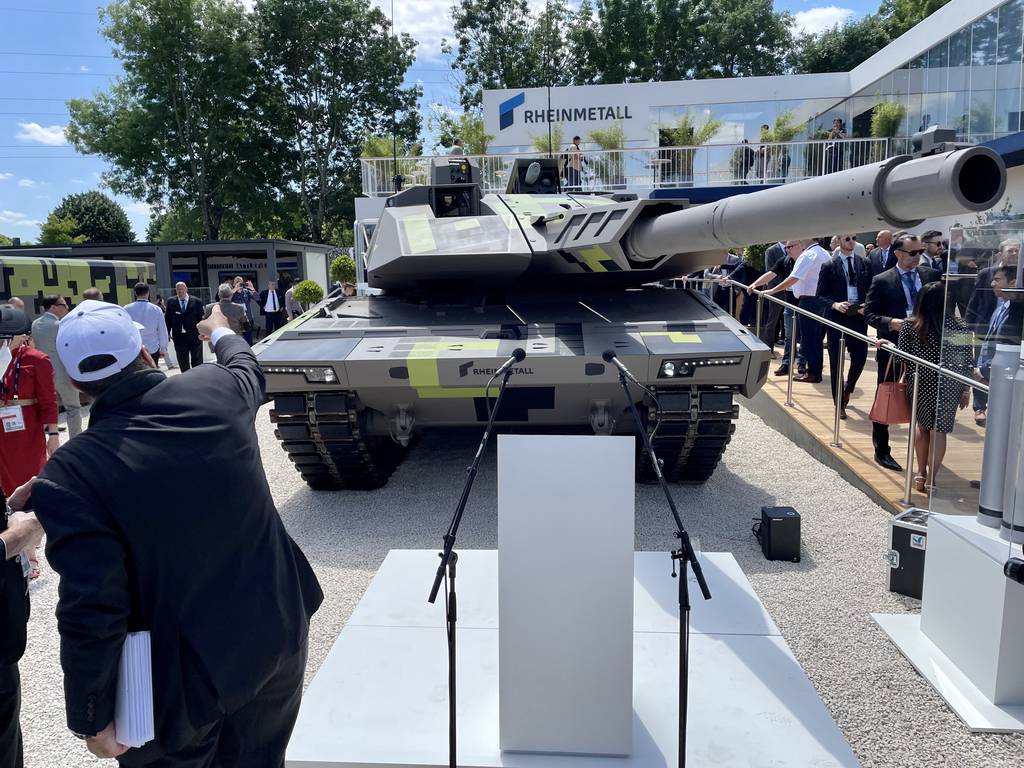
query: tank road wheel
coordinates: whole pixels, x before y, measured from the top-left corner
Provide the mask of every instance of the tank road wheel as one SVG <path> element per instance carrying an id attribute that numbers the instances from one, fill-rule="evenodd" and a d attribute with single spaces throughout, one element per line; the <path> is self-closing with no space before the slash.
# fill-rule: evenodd
<path id="1" fill-rule="evenodd" d="M 346 489 L 371 490 L 383 486 L 405 455 L 406 449 L 386 437 L 368 436 L 362 428 L 363 419 L 357 411 L 355 396 L 344 392 L 275 394 L 271 420 L 277 425 L 275 434 L 306 483 L 314 490 L 333 490 Z"/>
<path id="2" fill-rule="evenodd" d="M 670 390 L 656 390 L 662 409 L 662 421 L 653 441 L 654 450 L 661 462 L 663 474 L 669 482 L 684 483 L 700 483 L 710 478 L 728 444 L 735 429 L 734 421 L 738 416 L 738 406 L 733 405 L 731 391 L 699 391 L 695 388 L 688 391 Z M 656 478 L 647 452 L 638 440 L 636 478 L 643 482 L 654 482 Z M 644 416 L 647 424 L 654 424 L 656 415 L 652 405 Z"/>

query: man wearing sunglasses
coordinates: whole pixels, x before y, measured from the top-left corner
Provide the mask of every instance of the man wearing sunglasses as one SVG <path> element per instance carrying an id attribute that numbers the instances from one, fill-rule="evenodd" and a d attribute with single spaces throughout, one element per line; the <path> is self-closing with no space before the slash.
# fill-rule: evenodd
<path id="1" fill-rule="evenodd" d="M 55 387 L 59 400 L 65 411 L 69 438 L 76 436 L 82 429 L 81 403 L 78 390 L 74 387 L 58 356 L 56 339 L 60 320 L 69 312 L 70 302 L 61 295 L 47 295 L 42 300 L 43 314 L 32 323 L 32 335 L 34 346 L 48 356 L 53 367 Z"/>
<path id="2" fill-rule="evenodd" d="M 901 326 L 911 314 L 916 295 L 924 285 L 940 279 L 940 272 L 920 265 L 921 256 L 925 248 L 917 236 L 904 234 L 894 238 L 892 248 L 897 261 L 895 266 L 876 275 L 871 282 L 864 308 L 868 324 L 877 329 L 878 337 L 896 344 Z M 888 425 L 872 422 L 872 435 L 875 461 L 881 466 L 894 471 L 902 471 L 902 467 L 891 455 Z M 877 382 L 897 381 L 900 377 L 902 367 L 896 360 L 886 374 L 891 354 L 885 348 L 879 348 L 876 355 L 877 367 Z"/>

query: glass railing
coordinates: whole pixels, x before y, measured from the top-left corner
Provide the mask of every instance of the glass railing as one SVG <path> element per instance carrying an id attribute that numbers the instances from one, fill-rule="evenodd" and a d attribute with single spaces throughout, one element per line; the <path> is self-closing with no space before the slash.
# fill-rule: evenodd
<path id="1" fill-rule="evenodd" d="M 907 141 L 898 139 L 846 139 L 831 141 L 803 141 L 755 144 L 720 144 L 697 146 L 585 151 L 579 172 L 567 167 L 561 151 L 553 155 L 559 162 L 564 190 L 605 191 L 787 183 L 876 162 L 907 151 Z M 361 158 L 362 191 L 365 196 L 384 196 L 394 193 L 396 175 L 401 176 L 402 187 L 428 184 L 432 157 Z M 534 153 L 471 155 L 479 168 L 484 193 L 503 192 L 506 188 L 514 159 L 542 156 Z"/>

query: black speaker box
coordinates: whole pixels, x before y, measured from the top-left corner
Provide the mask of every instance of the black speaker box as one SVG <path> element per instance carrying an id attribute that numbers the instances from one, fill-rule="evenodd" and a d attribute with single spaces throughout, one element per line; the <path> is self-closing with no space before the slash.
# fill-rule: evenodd
<path id="1" fill-rule="evenodd" d="M 794 508 L 786 506 L 780 507 L 761 507 L 761 522 L 755 526 L 755 531 L 765 557 L 769 560 L 784 560 L 794 562 L 800 562 L 800 515 Z"/>

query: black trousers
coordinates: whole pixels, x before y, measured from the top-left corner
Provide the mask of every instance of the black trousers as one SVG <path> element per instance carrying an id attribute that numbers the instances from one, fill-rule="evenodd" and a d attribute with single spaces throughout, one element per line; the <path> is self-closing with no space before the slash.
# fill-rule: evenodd
<path id="1" fill-rule="evenodd" d="M 308 649 L 305 643 L 299 653 L 284 660 L 275 676 L 263 687 L 254 699 L 240 709 L 199 730 L 189 746 L 170 754 L 155 754 L 151 744 L 128 752 L 117 760 L 125 768 L 284 768 L 285 753 L 299 710 Z"/>
<path id="2" fill-rule="evenodd" d="M 867 342 L 846 335 L 846 350 L 851 364 L 844 380 L 844 392 L 852 392 L 856 385 L 865 366 L 868 348 Z M 828 354 L 833 402 L 837 401 L 839 395 L 837 391 L 840 379 L 838 361 L 841 332 L 828 326 L 826 332 L 828 343 Z M 831 311 L 826 315 L 828 319 L 861 334 L 867 334 L 867 323 L 863 316 L 841 316 Z"/>
<path id="3" fill-rule="evenodd" d="M 766 299 L 762 299 L 762 320 L 760 328 L 758 328 L 758 336 L 762 342 L 771 348 L 773 347 L 778 336 L 778 328 L 784 307 L 776 302 Z M 756 313 L 756 294 L 747 298 L 754 303 Z"/>
<path id="4" fill-rule="evenodd" d="M 898 381 L 902 375 L 904 366 L 899 359 L 894 359 L 892 365 L 887 374 L 888 363 L 892 356 L 889 352 L 883 349 L 879 349 L 876 356 L 877 368 L 877 383 L 881 384 L 884 381 Z M 891 447 L 889 441 L 889 425 L 872 422 L 872 440 L 876 457 L 891 456 Z"/>
<path id="5" fill-rule="evenodd" d="M 17 664 L 0 665 L 0 768 L 23 768 L 23 750 L 22 737 L 19 720 L 20 712 L 20 677 Z"/>
<path id="6" fill-rule="evenodd" d="M 285 324 L 285 318 L 283 310 L 278 312 L 270 313 L 269 312 L 264 315 L 266 326 L 266 334 L 269 335 L 273 333 Z"/>
<path id="7" fill-rule="evenodd" d="M 174 339 L 173 342 L 177 358 L 178 364 L 183 373 L 193 367 L 200 365 L 203 361 L 202 342 L 197 338 L 194 342 L 186 338 L 187 339 Z"/>

